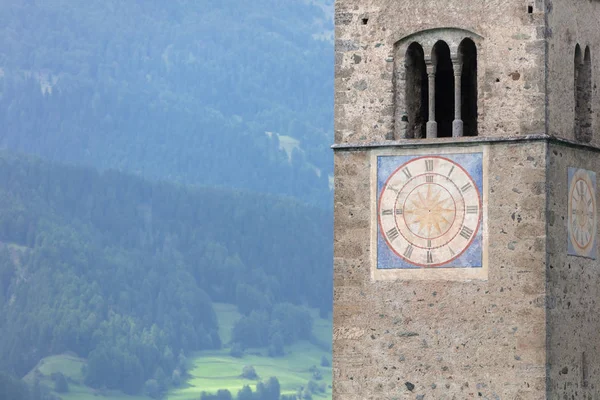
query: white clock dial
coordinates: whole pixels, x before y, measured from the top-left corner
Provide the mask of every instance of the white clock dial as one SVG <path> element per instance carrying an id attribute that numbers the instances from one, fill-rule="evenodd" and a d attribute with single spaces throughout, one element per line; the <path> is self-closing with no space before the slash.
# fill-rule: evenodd
<path id="1" fill-rule="evenodd" d="M 569 235 L 576 252 L 582 254 L 588 252 L 594 241 L 596 233 L 596 203 L 593 186 L 588 176 L 584 171 L 580 173 L 576 173 L 571 182 L 569 190 Z"/>
<path id="2" fill-rule="evenodd" d="M 447 158 L 436 156 L 427 156 L 414 159 L 399 167 L 389 178 L 381 191 L 378 209 L 379 227 L 387 245 L 397 256 L 416 266 L 425 267 L 434 267 L 443 265 L 457 258 L 469 247 L 479 228 L 482 213 L 481 204 L 481 197 L 476 184 L 466 171 L 458 164 Z"/>

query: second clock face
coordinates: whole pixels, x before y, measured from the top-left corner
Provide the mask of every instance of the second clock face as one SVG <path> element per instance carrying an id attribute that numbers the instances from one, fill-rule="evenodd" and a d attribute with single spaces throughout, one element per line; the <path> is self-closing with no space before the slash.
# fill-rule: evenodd
<path id="1" fill-rule="evenodd" d="M 388 248 L 399 258 L 414 267 L 436 267 L 445 266 L 461 256 L 469 247 L 478 233 L 482 215 L 482 203 L 479 187 L 467 170 L 454 160 L 440 156 L 416 157 L 401 165 L 391 173 L 382 188 L 379 196 L 378 211 L 378 222 L 380 234 Z"/>
<path id="2" fill-rule="evenodd" d="M 586 257 L 595 259 L 596 255 L 596 239 L 597 222 L 596 199 L 596 177 L 594 172 L 581 169 L 569 168 L 568 221 L 568 254 Z"/>

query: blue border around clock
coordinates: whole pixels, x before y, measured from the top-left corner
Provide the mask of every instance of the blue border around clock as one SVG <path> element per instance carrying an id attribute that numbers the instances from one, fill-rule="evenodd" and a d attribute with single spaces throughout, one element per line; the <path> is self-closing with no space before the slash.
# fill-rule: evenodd
<path id="1" fill-rule="evenodd" d="M 411 155 L 409 156 L 377 156 L 377 205 L 379 202 L 379 198 L 384 185 L 391 174 L 400 166 L 416 158 L 429 156 L 439 156 L 447 158 L 462 166 L 467 173 L 471 176 L 477 187 L 481 196 L 483 196 L 483 154 L 479 152 L 477 153 L 445 154 Z M 462 255 L 448 263 L 434 268 L 482 268 L 482 225 L 481 223 L 474 239 L 468 248 L 464 251 Z M 390 250 L 381 234 L 380 230 L 378 225 L 377 230 L 377 269 L 421 269 L 422 267 L 411 264 L 399 257 Z"/>

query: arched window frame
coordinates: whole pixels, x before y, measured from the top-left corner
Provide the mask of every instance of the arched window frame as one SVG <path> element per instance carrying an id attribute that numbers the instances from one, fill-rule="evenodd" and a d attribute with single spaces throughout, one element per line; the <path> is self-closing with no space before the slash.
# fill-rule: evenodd
<path id="1" fill-rule="evenodd" d="M 457 86 L 456 77 L 460 77 L 460 71 L 461 67 L 458 61 L 458 57 L 453 55 L 449 45 L 443 40 L 438 40 L 434 45 L 431 52 L 431 72 L 429 74 L 433 73 L 433 79 L 430 78 L 429 94 L 433 94 L 434 100 L 430 102 L 430 107 L 433 103 L 433 110 L 430 109 L 430 113 L 427 124 L 427 138 L 442 137 L 462 136 L 462 122 L 460 113 L 460 109 L 456 107 L 456 100 L 458 97 L 460 103 L 460 92 L 456 89 L 460 90 L 460 78 Z"/>
<path id="2" fill-rule="evenodd" d="M 437 28 L 417 32 L 402 38 L 394 44 L 394 116 L 395 120 L 394 137 L 398 139 L 419 138 L 425 137 L 429 138 L 438 137 L 438 128 L 436 118 L 435 96 L 430 95 L 435 92 L 436 61 L 433 56 L 434 45 L 439 42 L 444 42 L 450 50 L 450 56 L 453 67 L 455 96 L 451 101 L 455 104 L 460 97 L 459 105 L 463 106 L 465 97 L 460 95 L 462 90 L 465 86 L 462 79 L 459 47 L 467 40 L 474 45 L 476 70 L 483 70 L 481 53 L 483 37 L 471 31 L 457 28 Z M 407 66 L 407 54 L 409 47 L 417 43 L 423 50 L 428 77 L 427 93 L 428 105 L 423 104 L 424 96 L 420 96 L 420 104 L 416 107 L 419 111 L 415 112 L 414 99 L 407 98 L 410 92 L 408 86 L 411 82 L 410 70 Z M 477 136 L 477 111 L 480 107 L 480 86 L 477 82 L 477 72 L 474 73 L 475 86 L 468 95 L 476 94 L 475 99 L 470 99 L 473 103 L 469 103 L 470 120 L 467 129 L 463 128 L 462 116 L 465 115 L 465 107 L 454 107 L 455 115 L 451 130 L 453 136 Z M 416 129 L 415 121 L 409 119 L 410 115 L 421 115 L 424 108 L 428 113 L 426 135 L 422 134 L 420 126 Z M 448 136 L 448 125 L 446 120 L 442 136 Z"/>
<path id="3" fill-rule="evenodd" d="M 404 136 L 408 138 L 424 138 L 426 135 L 426 123 L 428 119 L 428 107 L 429 103 L 428 96 L 428 76 L 424 50 L 418 42 L 414 42 L 409 45 L 405 55 L 405 90 L 404 97 L 406 100 L 405 113 L 400 116 L 401 122 L 407 125 Z M 407 121 L 411 121 L 410 125 Z"/>
<path id="4" fill-rule="evenodd" d="M 575 140 L 586 143 L 592 142 L 593 134 L 592 85 L 592 59 L 590 47 L 586 46 L 584 51 L 581 50 L 581 46 L 577 44 L 575 49 L 574 60 L 574 136 Z"/>
<path id="5" fill-rule="evenodd" d="M 456 101 L 459 101 L 458 97 L 460 97 L 460 108 L 456 113 L 461 117 L 463 136 L 478 136 L 478 102 L 479 98 L 478 89 L 478 49 L 476 43 L 469 38 L 464 38 L 459 45 L 458 52 L 459 64 L 461 68 L 460 80 L 458 78 L 456 84 L 460 84 L 460 91 Z"/>

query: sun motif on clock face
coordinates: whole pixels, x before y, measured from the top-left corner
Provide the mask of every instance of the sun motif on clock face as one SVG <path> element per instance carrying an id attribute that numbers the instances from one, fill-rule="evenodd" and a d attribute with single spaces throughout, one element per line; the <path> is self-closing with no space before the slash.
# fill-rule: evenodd
<path id="1" fill-rule="evenodd" d="M 596 258 L 595 240 L 597 228 L 596 195 L 596 181 L 594 172 L 581 169 L 569 168 L 569 190 L 568 213 L 568 254 L 591 258 Z"/>
<path id="2" fill-rule="evenodd" d="M 480 233 L 480 225 L 482 218 L 482 206 L 480 186 L 460 163 L 448 157 L 436 156 L 413 157 L 402 164 L 390 173 L 380 189 L 377 211 L 378 217 L 379 234 L 388 251 L 380 251 L 379 268 L 390 268 L 389 264 L 393 264 L 395 268 L 455 267 L 478 267 L 477 254 L 471 254 L 470 258 L 457 264 L 456 260 L 462 257 Z M 477 170 L 477 165 L 466 154 L 461 157 L 468 161 L 473 170 Z"/>

